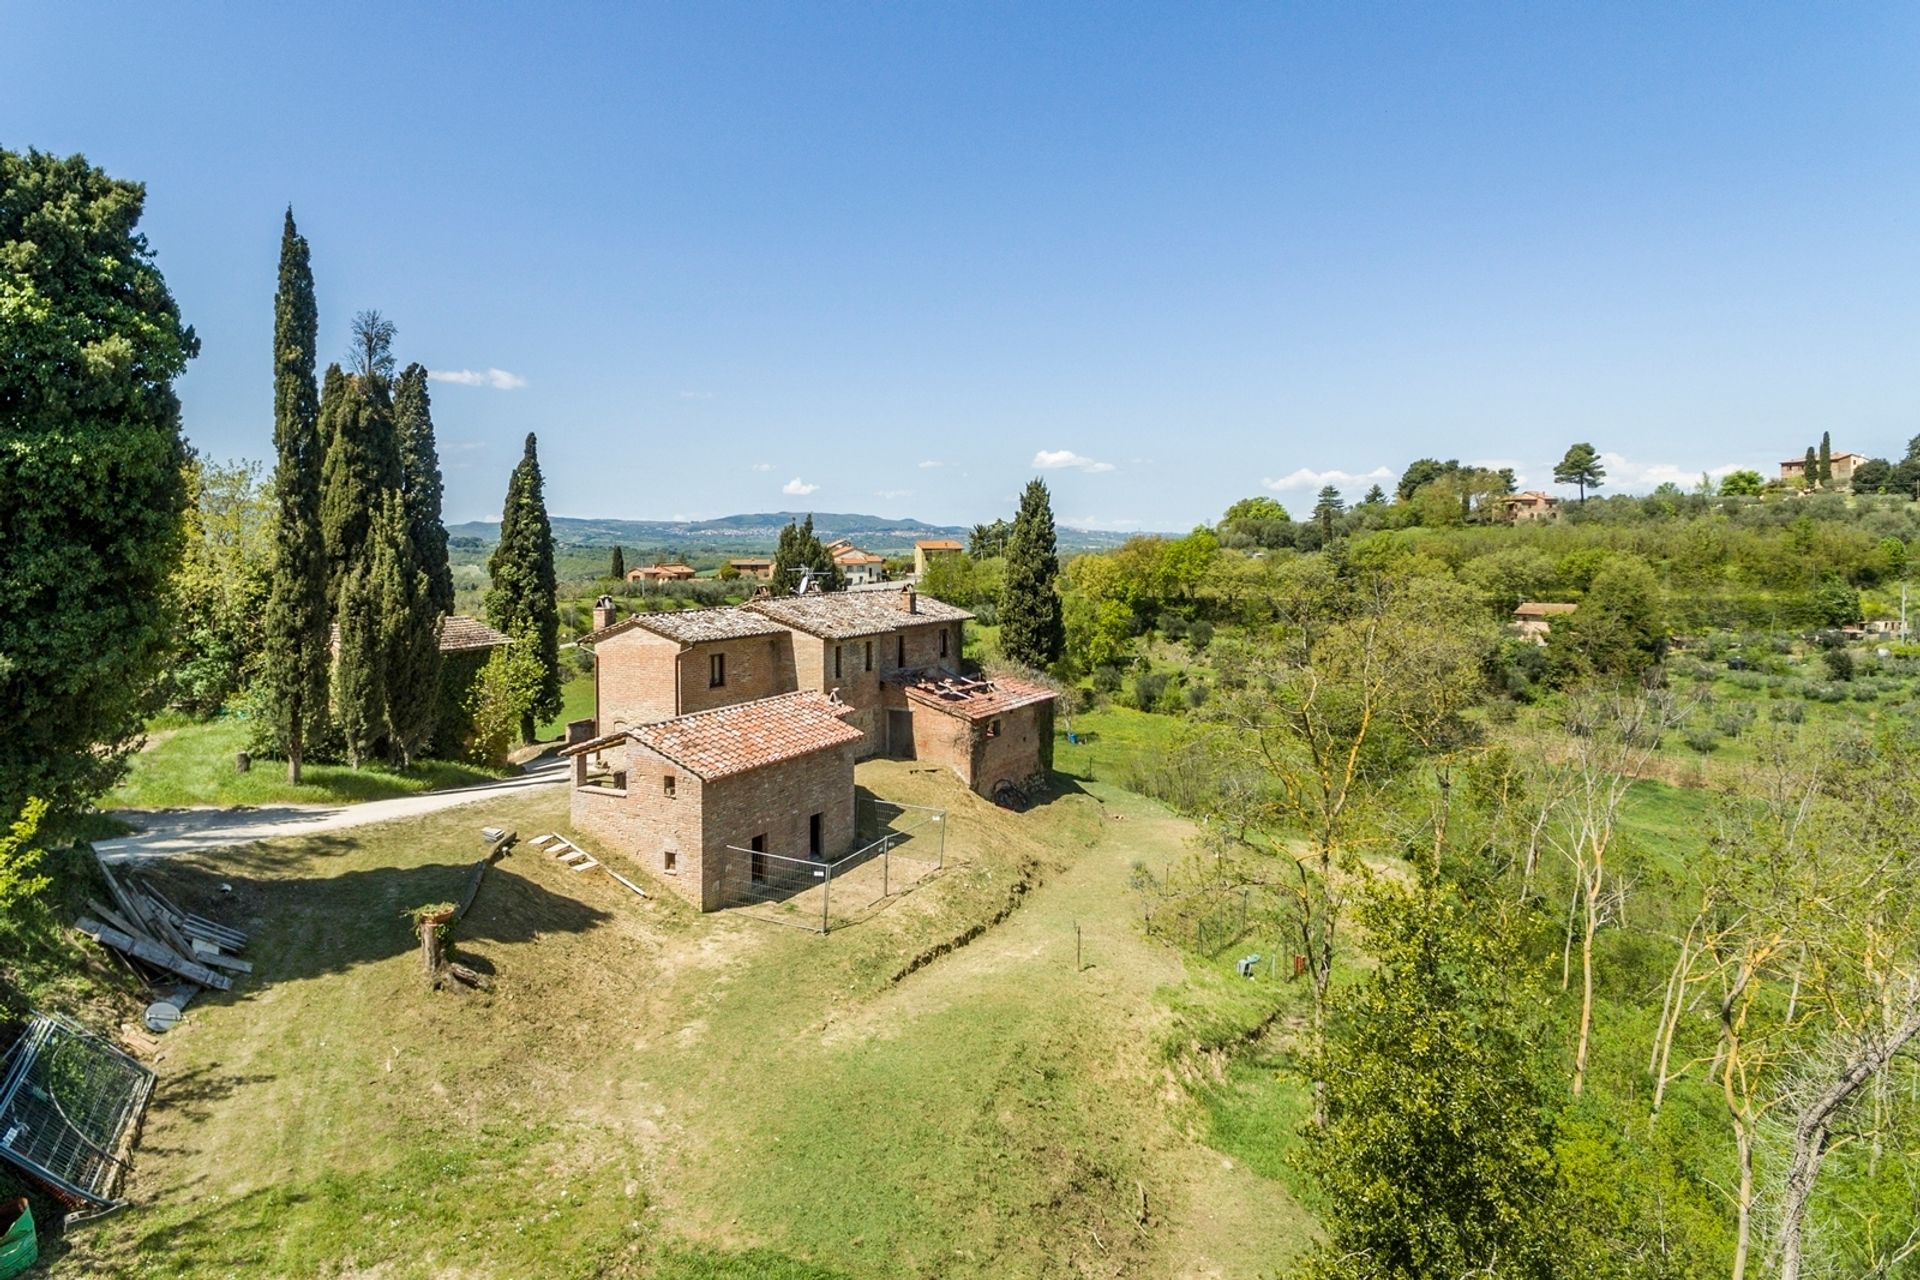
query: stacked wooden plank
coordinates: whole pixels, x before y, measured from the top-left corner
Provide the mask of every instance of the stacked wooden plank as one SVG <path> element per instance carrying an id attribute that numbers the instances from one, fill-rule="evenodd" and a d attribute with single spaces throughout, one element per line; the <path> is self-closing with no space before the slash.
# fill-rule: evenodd
<path id="1" fill-rule="evenodd" d="M 598 867 L 606 871 L 610 877 L 640 897 L 649 898 L 649 894 L 631 880 L 603 864 L 591 854 L 557 833 L 551 833 L 535 838 L 530 842 L 536 847 L 541 848 L 574 872 L 585 872 Z"/>
<path id="2" fill-rule="evenodd" d="M 200 987 L 226 991 L 233 985 L 228 972 L 250 973 L 253 965 L 234 954 L 244 949 L 249 939 L 244 932 L 180 909 L 154 887 L 129 875 L 119 876 L 102 860 L 98 864 L 113 904 L 89 899 L 91 914 L 76 921 L 76 927 L 84 934 L 150 968 L 183 978 Z"/>

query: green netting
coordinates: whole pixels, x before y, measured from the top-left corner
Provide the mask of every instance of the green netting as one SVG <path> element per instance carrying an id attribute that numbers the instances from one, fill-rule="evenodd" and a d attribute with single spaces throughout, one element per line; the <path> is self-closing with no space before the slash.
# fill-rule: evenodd
<path id="1" fill-rule="evenodd" d="M 17 1212 L 17 1217 L 0 1237 L 0 1280 L 8 1280 L 22 1273 L 38 1260 L 36 1229 L 30 1206 L 22 1199 L 11 1206 L 0 1206 L 0 1221 L 5 1221 L 8 1215 Z"/>

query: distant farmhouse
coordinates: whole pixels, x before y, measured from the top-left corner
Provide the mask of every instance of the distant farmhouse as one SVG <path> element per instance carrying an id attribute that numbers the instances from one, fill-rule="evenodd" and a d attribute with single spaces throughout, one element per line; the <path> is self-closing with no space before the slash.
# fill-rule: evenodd
<path id="1" fill-rule="evenodd" d="M 1573 603 L 1557 602 L 1523 602 L 1516 607 L 1513 613 L 1513 629 L 1515 634 L 1537 645 L 1545 646 L 1550 630 L 1549 618 L 1568 615 L 1575 612 L 1578 606 Z"/>
<path id="2" fill-rule="evenodd" d="M 1832 455 L 1830 461 L 1832 482 L 1837 485 L 1847 485 L 1851 483 L 1856 468 L 1868 460 L 1865 456 L 1850 453 Z M 1804 482 L 1806 478 L 1806 457 L 1802 457 L 1783 461 L 1780 465 L 1780 480 L 1784 482 Z"/>
<path id="3" fill-rule="evenodd" d="M 746 557 L 730 559 L 728 563 L 731 568 L 742 577 L 768 580 L 772 579 L 774 564 L 771 558 Z"/>
<path id="4" fill-rule="evenodd" d="M 933 561 L 942 557 L 958 555 L 964 553 L 964 545 L 958 541 L 949 539 L 917 540 L 915 545 L 915 574 L 924 575 Z"/>
<path id="5" fill-rule="evenodd" d="M 863 586 L 885 581 L 885 557 L 860 549 L 851 540 L 842 538 L 828 545 L 825 549 L 850 586 Z"/>
<path id="6" fill-rule="evenodd" d="M 626 854 L 705 911 L 742 901 L 752 893 L 763 854 L 785 859 L 832 860 L 853 847 L 854 762 L 880 754 L 938 763 L 983 796 L 1026 787 L 1050 770 L 1055 692 L 1027 681 L 960 675 L 965 611 L 907 589 L 897 593 L 875 591 L 766 598 L 745 605 L 620 617 L 610 596 L 595 605 L 595 630 L 580 642 L 595 654 L 595 718 L 562 753 L 573 760 L 572 825 Z"/>
<path id="7" fill-rule="evenodd" d="M 656 583 L 691 580 L 697 576 L 696 570 L 686 564 L 659 564 L 631 569 L 626 575 L 627 581 L 641 583 Z"/>
<path id="8" fill-rule="evenodd" d="M 1503 518 L 1510 523 L 1518 523 L 1558 519 L 1562 500 L 1540 491 L 1526 491 L 1502 497 L 1498 500 Z"/>

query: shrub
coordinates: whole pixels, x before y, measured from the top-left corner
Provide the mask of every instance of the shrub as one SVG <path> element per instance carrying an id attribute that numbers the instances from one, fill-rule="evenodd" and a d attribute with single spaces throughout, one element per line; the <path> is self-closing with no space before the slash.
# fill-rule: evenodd
<path id="1" fill-rule="evenodd" d="M 1796 700 L 1779 702 L 1769 708 L 1769 718 L 1777 723 L 1799 724 L 1805 720 L 1805 703 Z"/>
<path id="2" fill-rule="evenodd" d="M 1132 684 L 1132 699 L 1134 707 L 1143 711 L 1151 711 L 1157 708 L 1165 694 L 1170 677 L 1165 673 L 1147 669 L 1136 672 Z"/>
<path id="3" fill-rule="evenodd" d="M 1188 630 L 1188 640 L 1196 654 L 1204 651 L 1210 644 L 1214 634 L 1213 624 L 1204 619 L 1193 621 Z"/>
<path id="4" fill-rule="evenodd" d="M 1714 751 L 1718 744 L 1718 738 L 1712 727 L 1703 725 L 1690 728 L 1683 735 L 1688 746 L 1703 754 Z"/>
<path id="5" fill-rule="evenodd" d="M 1851 681 L 1855 674 L 1855 665 L 1852 653 L 1844 648 L 1829 648 L 1822 653 L 1821 658 L 1831 677 L 1838 681 Z"/>

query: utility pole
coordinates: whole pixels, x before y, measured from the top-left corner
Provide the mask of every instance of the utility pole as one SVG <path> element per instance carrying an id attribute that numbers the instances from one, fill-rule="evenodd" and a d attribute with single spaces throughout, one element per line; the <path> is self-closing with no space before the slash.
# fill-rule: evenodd
<path id="1" fill-rule="evenodd" d="M 1908 599 L 1908 583 L 1903 578 L 1900 610 L 1899 637 L 1900 642 L 1904 644 L 1908 641 L 1907 605 Z"/>

